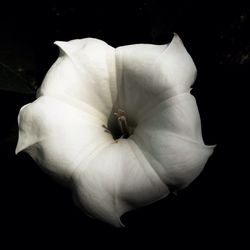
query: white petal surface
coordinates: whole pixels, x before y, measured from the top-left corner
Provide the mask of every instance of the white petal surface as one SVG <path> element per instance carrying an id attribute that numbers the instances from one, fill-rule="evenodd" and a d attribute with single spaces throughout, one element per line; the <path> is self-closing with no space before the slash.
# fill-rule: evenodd
<path id="1" fill-rule="evenodd" d="M 56 42 L 60 49 L 60 56 L 48 72 L 44 80 L 38 93 L 38 97 L 42 95 L 46 95 L 60 98 L 67 102 L 72 100 L 76 102 L 78 101 L 80 107 L 82 102 L 89 105 L 105 115 L 109 115 L 113 104 L 113 100 L 117 96 L 115 73 L 115 49 L 99 39 L 87 38 L 85 39 L 80 39 L 67 42 Z"/>
<path id="2" fill-rule="evenodd" d="M 156 107 L 147 113 L 145 117 L 142 117 L 138 124 L 139 124 L 131 137 L 142 151 L 154 169 L 166 185 L 177 189 L 186 187 L 188 185 L 197 177 L 202 170 L 207 160 L 212 153 L 214 146 L 205 146 L 202 137 L 200 119 L 195 99 L 190 93 L 185 93 L 170 98 L 156 106 Z"/>
<path id="3" fill-rule="evenodd" d="M 87 213 L 94 217 L 118 227 L 123 226 L 120 220 L 120 216 L 124 213 L 137 207 L 144 206 L 162 198 L 169 194 L 169 189 L 161 180 L 155 171 L 149 164 L 147 160 L 138 147 L 131 139 L 120 139 L 118 143 L 113 143 L 103 149 L 98 156 L 91 160 L 88 167 L 86 167 L 84 162 L 77 168 L 73 175 L 77 195 Z"/>
<path id="4" fill-rule="evenodd" d="M 190 87 L 193 83 L 196 77 L 196 68 L 192 59 L 186 50 L 181 40 L 177 34 L 175 34 L 170 44 L 164 45 L 139 44 L 120 47 L 116 49 L 116 61 L 118 90 L 118 106 L 126 112 L 133 123 L 137 123 L 137 119 L 141 114 L 146 112 L 153 107 L 162 101 L 172 96 L 189 91 Z"/>
<path id="5" fill-rule="evenodd" d="M 22 108 L 19 115 L 19 138 L 16 152 L 27 151 L 37 163 L 50 173 L 66 180 L 70 178 L 72 173 L 82 159 L 86 162 L 105 146 L 113 141 L 112 136 L 104 131 L 102 124 L 106 124 L 106 120 L 102 120 L 91 115 L 84 111 L 50 97 L 40 97 L 34 102 Z"/>

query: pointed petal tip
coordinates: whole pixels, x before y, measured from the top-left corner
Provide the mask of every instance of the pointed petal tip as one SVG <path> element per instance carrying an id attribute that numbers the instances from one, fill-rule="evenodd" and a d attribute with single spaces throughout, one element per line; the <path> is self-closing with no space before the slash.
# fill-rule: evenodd
<path id="1" fill-rule="evenodd" d="M 17 146 L 14 152 L 15 152 L 15 155 L 19 154 L 21 151 L 18 146 Z"/>
<path id="2" fill-rule="evenodd" d="M 215 145 L 210 145 L 207 147 L 211 148 L 211 156 L 213 154 L 215 149 L 217 146 L 217 144 L 213 144 Z"/>
<path id="3" fill-rule="evenodd" d="M 175 32 L 173 32 L 173 36 L 176 40 L 177 39 L 181 40 L 180 36 Z"/>
<path id="4" fill-rule="evenodd" d="M 117 228 L 125 228 L 125 226 L 122 222 L 120 218 L 119 219 L 119 225 L 118 223 Z"/>
<path id="5" fill-rule="evenodd" d="M 212 145 L 208 145 L 204 144 L 206 148 L 211 149 L 213 152 L 214 150 L 217 146 L 217 144 Z"/>
<path id="6" fill-rule="evenodd" d="M 69 48 L 71 47 L 68 46 L 68 42 L 64 41 L 56 41 L 55 40 L 54 45 L 56 45 L 59 49 L 61 53 L 62 51 L 66 53 L 67 53 Z"/>
<path id="7" fill-rule="evenodd" d="M 64 41 L 54 41 L 54 43 L 52 44 L 59 46 L 59 48 L 61 44 L 68 43 Z"/>
<path id="8" fill-rule="evenodd" d="M 67 43 L 68 42 L 60 41 L 54 41 L 56 42 L 52 43 L 58 47 L 60 51 L 63 50 L 64 50 L 64 48 Z"/>
<path id="9" fill-rule="evenodd" d="M 116 222 L 118 223 L 112 223 L 114 222 L 110 223 L 110 224 L 116 228 L 123 229 L 125 228 L 125 226 L 120 220 L 118 221 Z"/>
<path id="10" fill-rule="evenodd" d="M 23 152 L 23 149 L 20 144 L 19 140 L 18 139 L 17 145 L 15 149 L 15 155 L 19 154 L 22 150 Z"/>
<path id="11" fill-rule="evenodd" d="M 179 37 L 177 33 L 175 32 L 173 32 L 174 37 L 175 36 L 178 36 Z"/>
<path id="12" fill-rule="evenodd" d="M 121 220 L 121 218 L 126 212 L 119 213 L 118 211 L 117 215 L 114 216 L 113 212 L 112 214 L 107 214 L 104 216 L 98 217 L 100 216 L 93 216 L 93 218 L 102 220 L 104 222 L 116 228 L 120 228 L 121 229 L 126 227 Z"/>

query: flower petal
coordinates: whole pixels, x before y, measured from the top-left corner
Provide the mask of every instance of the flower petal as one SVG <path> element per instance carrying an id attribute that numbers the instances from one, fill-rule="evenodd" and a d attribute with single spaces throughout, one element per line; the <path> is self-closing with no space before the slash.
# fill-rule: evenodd
<path id="1" fill-rule="evenodd" d="M 50 97 L 43 96 L 39 98 L 34 102 L 23 107 L 20 112 L 18 120 L 19 126 L 19 138 L 16 153 L 23 151 L 28 152 L 37 163 L 54 176 L 56 175 L 61 178 L 67 180 L 70 178 L 73 171 L 79 165 L 79 161 L 82 161 L 82 157 L 86 162 L 103 147 L 113 142 L 112 136 L 104 131 L 103 124 L 106 124 L 107 120 L 102 120 L 93 116 L 88 114 L 87 110 L 81 111 L 72 106 Z"/>
<path id="2" fill-rule="evenodd" d="M 50 69 L 47 74 L 38 92 L 38 97 L 42 95 L 51 96 L 58 98 L 63 99 L 67 102 L 72 99 L 82 103 L 86 103 L 105 115 L 109 115 L 112 107 L 113 102 L 117 95 L 115 73 L 115 49 L 100 40 L 91 38 L 83 39 L 74 40 L 67 42 L 56 42 L 54 43 L 60 47 L 60 56 Z"/>
<path id="3" fill-rule="evenodd" d="M 202 138 L 200 118 L 195 99 L 190 93 L 185 93 L 173 97 L 161 103 L 148 113 L 147 116 L 141 119 L 139 124 L 131 137 L 142 151 L 163 182 L 170 187 L 174 187 L 178 189 L 183 188 L 190 184 L 199 174 L 202 170 L 206 162 L 213 151 L 214 146 L 205 146 Z"/>
<path id="4" fill-rule="evenodd" d="M 118 227 L 124 226 L 120 220 L 121 215 L 130 210 L 146 205 L 155 201 L 161 199 L 169 194 L 169 189 L 162 181 L 154 170 L 149 164 L 147 160 L 138 147 L 131 139 L 120 139 L 118 143 L 113 143 L 106 147 L 94 158 L 89 163 L 89 168 L 83 162 L 73 174 L 73 178 L 77 197 L 85 210 L 89 215 Z"/>
<path id="5" fill-rule="evenodd" d="M 119 95 L 117 100 L 118 106 L 129 114 L 133 114 L 129 118 L 134 121 L 140 113 L 145 112 L 162 101 L 181 93 L 188 92 L 196 77 L 196 68 L 192 59 L 185 48 L 181 40 L 177 34 L 175 34 L 170 44 L 164 45 L 140 44 L 125 46 L 116 49 L 116 54 L 118 91 Z"/>

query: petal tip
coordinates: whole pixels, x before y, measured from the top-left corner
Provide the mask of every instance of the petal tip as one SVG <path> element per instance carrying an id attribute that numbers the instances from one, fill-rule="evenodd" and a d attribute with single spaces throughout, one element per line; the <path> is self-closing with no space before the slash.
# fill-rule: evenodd
<path id="1" fill-rule="evenodd" d="M 15 153 L 16 156 L 20 151 L 16 146 Z"/>
<path id="2" fill-rule="evenodd" d="M 20 152 L 24 150 L 23 145 L 21 145 L 20 140 L 20 139 L 19 137 L 15 150 L 15 155 L 19 154 Z"/>

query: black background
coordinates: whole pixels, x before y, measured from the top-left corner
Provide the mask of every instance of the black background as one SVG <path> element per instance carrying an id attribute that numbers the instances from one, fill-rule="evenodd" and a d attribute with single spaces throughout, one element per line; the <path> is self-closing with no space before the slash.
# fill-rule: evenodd
<path id="1" fill-rule="evenodd" d="M 235 249 L 241 249 L 239 244 L 243 242 L 247 217 L 244 213 L 247 198 L 244 194 L 246 183 L 243 178 L 247 165 L 243 160 L 245 146 L 242 142 L 246 139 L 245 118 L 248 113 L 244 111 L 247 101 L 246 95 L 249 82 L 250 42 L 250 9 L 243 1 L 219 3 L 186 1 L 183 5 L 180 1 L 117 1 L 113 3 L 105 1 L 66 1 L 54 1 L 10 2 L 0 7 L 0 107 L 1 123 L 0 128 L 1 180 L 1 237 L 7 244 L 8 248 L 17 243 L 20 247 L 30 245 L 34 249 L 41 245 L 50 247 L 52 243 L 65 246 L 70 245 L 69 249 L 78 249 L 97 244 L 101 247 L 110 246 L 123 246 L 132 247 L 136 243 L 147 247 L 151 242 L 155 250 L 159 246 L 169 249 L 177 249 L 181 244 L 187 248 L 196 246 L 200 249 L 231 245 L 234 241 L 237 245 Z M 69 40 L 77 38 L 94 37 L 102 39 L 113 46 L 117 46 L 135 43 L 154 43 L 158 44 L 169 43 L 174 32 L 178 33 L 194 60 L 198 69 L 198 76 L 192 92 L 197 99 L 202 121 L 203 134 L 206 144 L 217 144 L 216 149 L 200 176 L 186 189 L 180 192 L 177 196 L 171 195 L 165 199 L 147 207 L 125 214 L 122 219 L 127 228 L 118 229 L 86 217 L 73 203 L 70 191 L 59 185 L 41 171 L 26 154 L 13 155 L 17 139 L 17 128 L 16 117 L 21 106 L 34 100 L 35 89 L 40 85 L 46 72 L 57 57 L 59 50 L 52 44 L 56 40 Z"/>

